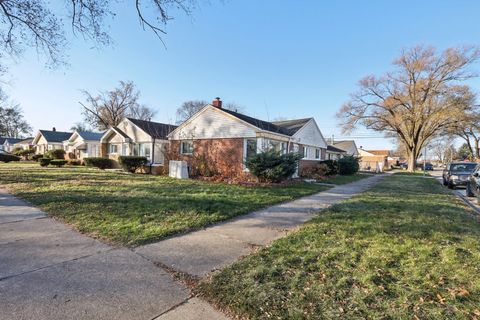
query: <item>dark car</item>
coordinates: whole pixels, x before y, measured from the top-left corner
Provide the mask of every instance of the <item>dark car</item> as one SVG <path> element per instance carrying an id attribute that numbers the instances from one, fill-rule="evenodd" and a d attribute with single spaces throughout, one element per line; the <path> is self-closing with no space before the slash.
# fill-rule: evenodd
<path id="1" fill-rule="evenodd" d="M 466 187 L 466 196 L 469 197 L 479 196 L 480 194 L 480 165 L 478 165 L 469 177 Z"/>
<path id="2" fill-rule="evenodd" d="M 477 163 L 469 162 L 452 162 L 444 169 L 443 174 L 443 184 L 451 189 L 461 186 L 466 186 L 470 176 L 473 173 L 477 166 Z"/>
<path id="3" fill-rule="evenodd" d="M 426 162 L 428 163 L 422 164 L 422 169 L 426 171 L 433 171 L 434 169 L 434 168 L 433 164 Z"/>

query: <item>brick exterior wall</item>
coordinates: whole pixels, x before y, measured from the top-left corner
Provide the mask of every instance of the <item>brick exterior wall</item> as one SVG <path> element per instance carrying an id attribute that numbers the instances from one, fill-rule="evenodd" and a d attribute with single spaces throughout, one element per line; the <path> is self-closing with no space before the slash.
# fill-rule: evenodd
<path id="1" fill-rule="evenodd" d="M 170 160 L 179 160 L 186 161 L 188 164 L 191 175 L 203 160 L 198 160 L 204 158 L 204 162 L 213 173 L 228 177 L 236 177 L 245 175 L 243 164 L 244 138 L 228 138 L 224 139 L 201 139 L 193 141 L 193 155 L 185 155 L 180 153 L 181 140 L 170 140 L 170 151 L 167 157 Z"/>

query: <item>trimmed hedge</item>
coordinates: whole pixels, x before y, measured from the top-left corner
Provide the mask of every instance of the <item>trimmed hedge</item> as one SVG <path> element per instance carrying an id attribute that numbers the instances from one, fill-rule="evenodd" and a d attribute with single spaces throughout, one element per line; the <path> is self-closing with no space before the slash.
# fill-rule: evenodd
<path id="1" fill-rule="evenodd" d="M 39 158 L 38 160 L 40 164 L 40 166 L 45 167 L 47 167 L 50 163 L 53 160 L 49 158 Z"/>
<path id="2" fill-rule="evenodd" d="M 14 161 L 20 161 L 20 157 L 14 155 L 8 154 L 2 154 L 4 153 L 0 154 L 0 162 L 4 162 L 6 163 Z"/>
<path id="3" fill-rule="evenodd" d="M 323 178 L 328 174 L 329 168 L 327 164 L 323 163 L 317 163 L 309 167 L 303 168 L 303 169 L 300 173 L 301 177 L 306 178 L 312 179 L 319 180 Z"/>
<path id="4" fill-rule="evenodd" d="M 328 168 L 327 175 L 335 175 L 339 173 L 339 165 L 337 161 L 335 160 L 324 160 L 319 163 L 327 165 Z"/>
<path id="5" fill-rule="evenodd" d="M 54 149 L 56 150 L 51 150 L 45 153 L 45 156 L 54 159 L 62 159 L 62 161 L 65 157 L 65 153 L 66 154 L 65 150 L 61 149 Z"/>
<path id="6" fill-rule="evenodd" d="M 63 167 L 67 162 L 67 160 L 55 159 L 54 159 L 50 161 L 50 165 L 52 165 L 58 167 Z"/>
<path id="7" fill-rule="evenodd" d="M 345 156 L 338 161 L 339 167 L 339 174 L 342 175 L 351 175 L 356 174 L 359 170 L 359 158 L 351 156 Z"/>
<path id="8" fill-rule="evenodd" d="M 99 168 L 103 170 L 108 168 L 112 168 L 113 164 L 112 160 L 108 158 L 100 157 L 91 157 L 87 158 L 84 158 L 84 163 L 85 161 L 86 166 L 95 167 Z"/>
<path id="9" fill-rule="evenodd" d="M 80 166 L 82 164 L 82 160 L 78 159 L 71 159 L 67 161 L 68 165 L 75 166 Z"/>
<path id="10" fill-rule="evenodd" d="M 297 168 L 299 160 L 302 158 L 302 155 L 295 153 L 288 153 L 283 155 L 275 151 L 268 151 L 253 155 L 245 162 L 246 166 L 254 176 L 258 177 L 261 181 L 274 182 L 280 182 L 289 178 L 294 174 Z"/>
<path id="11" fill-rule="evenodd" d="M 148 159 L 146 157 L 138 156 L 120 156 L 119 159 L 119 163 L 123 169 L 129 172 L 134 173 L 139 169 L 144 166 L 148 163 Z"/>

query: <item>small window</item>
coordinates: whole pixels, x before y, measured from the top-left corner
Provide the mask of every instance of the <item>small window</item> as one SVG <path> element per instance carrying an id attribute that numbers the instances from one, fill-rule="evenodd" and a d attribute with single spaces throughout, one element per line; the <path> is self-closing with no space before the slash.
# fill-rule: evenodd
<path id="1" fill-rule="evenodd" d="M 182 141 L 181 146 L 181 154 L 193 154 L 193 141 Z"/>
<path id="2" fill-rule="evenodd" d="M 116 154 L 114 153 L 118 153 L 118 146 L 116 145 L 111 144 L 110 147 L 109 153 Z"/>
<path id="3" fill-rule="evenodd" d="M 151 148 L 150 144 L 145 144 L 144 143 L 143 154 L 145 157 L 150 158 L 151 156 Z"/>
<path id="4" fill-rule="evenodd" d="M 304 158 L 308 158 L 309 157 L 308 152 L 308 147 L 303 147 L 303 156 Z"/>
<path id="5" fill-rule="evenodd" d="M 246 142 L 246 151 L 245 158 L 247 159 L 256 154 L 257 152 L 257 143 L 256 139 L 247 139 Z"/>
<path id="6" fill-rule="evenodd" d="M 286 154 L 287 152 L 287 143 L 283 142 L 281 144 L 281 152 L 282 154 Z"/>
<path id="7" fill-rule="evenodd" d="M 320 159 L 320 149 L 315 149 L 315 159 Z"/>

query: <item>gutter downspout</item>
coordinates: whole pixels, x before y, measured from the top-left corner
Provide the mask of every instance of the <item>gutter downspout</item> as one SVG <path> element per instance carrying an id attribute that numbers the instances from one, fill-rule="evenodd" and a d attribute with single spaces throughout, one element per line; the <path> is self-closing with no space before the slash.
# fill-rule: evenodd
<path id="1" fill-rule="evenodd" d="M 152 151 L 151 157 L 150 170 L 150 174 L 154 174 L 152 172 L 152 168 L 154 161 L 155 157 L 154 159 L 155 147 L 156 141 L 155 140 L 157 139 L 153 138 Z"/>

